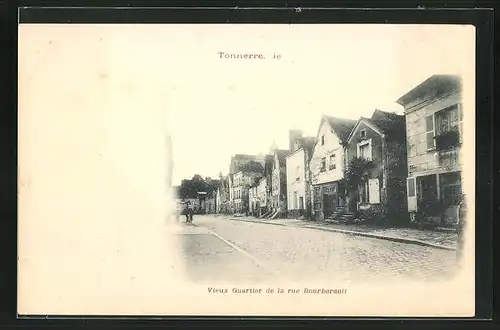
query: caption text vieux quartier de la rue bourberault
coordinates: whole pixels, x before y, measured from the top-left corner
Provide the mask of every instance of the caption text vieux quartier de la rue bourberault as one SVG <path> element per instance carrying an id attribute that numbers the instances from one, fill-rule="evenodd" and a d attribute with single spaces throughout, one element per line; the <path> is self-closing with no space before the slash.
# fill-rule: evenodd
<path id="1" fill-rule="evenodd" d="M 208 294 L 346 294 L 348 289 L 313 288 L 295 289 L 289 288 L 285 289 L 281 288 L 268 288 L 264 289 L 260 288 L 240 288 L 234 287 L 230 289 L 228 288 L 222 288 L 208 287 Z"/>

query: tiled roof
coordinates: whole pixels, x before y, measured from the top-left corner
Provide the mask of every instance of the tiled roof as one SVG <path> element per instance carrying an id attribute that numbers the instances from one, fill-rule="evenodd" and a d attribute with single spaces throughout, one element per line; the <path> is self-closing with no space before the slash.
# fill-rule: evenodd
<path id="1" fill-rule="evenodd" d="M 246 159 L 252 160 L 256 158 L 256 155 L 242 154 L 235 154 L 233 157 L 233 158 Z"/>
<path id="2" fill-rule="evenodd" d="M 340 118 L 325 115 L 324 117 L 329 123 L 341 141 L 344 142 L 346 141 L 350 134 L 357 121 L 355 120 Z"/>
<path id="3" fill-rule="evenodd" d="M 387 133 L 391 132 L 395 129 L 404 128 L 405 120 L 405 115 L 399 115 L 394 113 L 382 111 L 383 110 L 376 109 L 373 114 L 371 118 L 369 119 L 364 118 L 365 121 L 367 121 L 378 128 L 383 132 L 381 133 Z"/>
<path id="4" fill-rule="evenodd" d="M 435 94 L 441 94 L 456 88 L 460 88 L 462 85 L 461 76 L 457 75 L 433 75 L 415 87 L 399 98 L 399 99 L 395 102 L 403 106 L 405 106 L 421 95 L 431 91 Z"/>

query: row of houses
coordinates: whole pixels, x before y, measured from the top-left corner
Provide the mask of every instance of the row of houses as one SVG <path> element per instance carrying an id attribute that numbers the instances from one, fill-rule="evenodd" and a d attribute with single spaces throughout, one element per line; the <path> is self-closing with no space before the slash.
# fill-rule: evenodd
<path id="1" fill-rule="evenodd" d="M 450 75 L 434 75 L 398 99 L 397 103 L 404 107 L 404 116 L 376 109 L 370 117 L 364 117 L 354 120 L 323 115 L 315 137 L 304 136 L 300 130 L 289 130 L 289 148 L 283 151 L 273 146 L 268 155 L 250 155 L 238 154 L 231 157 L 228 176 L 221 175 L 214 202 L 218 213 L 249 213 L 260 217 L 275 218 L 279 217 L 304 218 L 315 220 L 338 219 L 347 221 L 368 220 L 401 223 L 408 221 L 441 225 L 452 225 L 458 220 L 458 206 L 462 198 L 461 161 L 462 124 L 463 114 L 461 102 L 461 77 Z"/>

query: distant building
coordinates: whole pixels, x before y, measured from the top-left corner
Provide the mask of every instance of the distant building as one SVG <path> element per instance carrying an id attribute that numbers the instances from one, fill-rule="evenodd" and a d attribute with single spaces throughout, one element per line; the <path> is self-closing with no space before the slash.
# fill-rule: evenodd
<path id="1" fill-rule="evenodd" d="M 297 131 L 293 131 L 290 135 L 290 143 L 291 151 L 286 157 L 286 169 L 287 191 L 288 195 L 287 202 L 287 216 L 290 218 L 304 217 L 309 218 L 311 215 L 311 197 L 310 190 L 311 183 L 309 167 L 315 140 L 315 137 L 302 137 L 301 133 L 297 134 Z"/>
<path id="2" fill-rule="evenodd" d="M 271 183 L 272 187 L 271 194 L 271 199 L 270 201 L 272 210 L 275 212 L 279 212 L 280 215 L 285 216 L 286 214 L 287 199 L 286 166 L 286 157 L 290 150 L 274 150 L 274 158 L 272 176 Z"/>
<path id="3" fill-rule="evenodd" d="M 259 208 L 258 192 L 257 194 L 258 181 L 255 182 L 249 186 L 248 190 L 249 200 L 249 213 L 254 216 L 258 216 L 260 212 L 259 213 L 260 206 Z"/>
<path id="4" fill-rule="evenodd" d="M 229 181 L 229 189 L 230 193 L 229 204 L 231 211 L 231 213 L 237 212 L 236 203 L 241 203 L 241 201 L 236 201 L 236 199 L 242 199 L 240 198 L 236 198 L 235 191 L 234 179 L 234 175 L 240 170 L 241 166 L 251 162 L 261 164 L 263 168 L 265 164 L 265 156 L 254 155 L 244 154 L 236 154 L 231 157 L 229 168 L 229 175 L 228 173 Z"/>
<path id="5" fill-rule="evenodd" d="M 225 214 L 230 212 L 230 190 L 229 177 L 220 175 L 219 183 L 216 196 L 217 209 L 217 213 L 223 213 Z"/>
<path id="6" fill-rule="evenodd" d="M 269 197 L 268 190 L 267 177 L 264 177 L 259 180 L 257 187 L 257 197 L 259 212 L 259 217 L 261 216 L 268 211 L 268 203 Z"/>
<path id="7" fill-rule="evenodd" d="M 408 168 L 407 191 L 408 210 L 412 221 L 431 223 L 444 226 L 451 226 L 456 224 L 458 220 L 458 206 L 462 198 L 462 165 L 465 158 L 461 155 L 463 135 L 462 122 L 463 118 L 462 91 L 461 77 L 453 75 L 433 75 L 397 100 L 397 103 L 403 106 L 405 110 L 406 124 Z"/>
<path id="8" fill-rule="evenodd" d="M 217 204 L 216 197 L 217 191 L 210 191 L 206 196 L 204 205 L 205 207 L 205 213 L 208 214 L 212 214 L 216 213 Z"/>
<path id="9" fill-rule="evenodd" d="M 264 169 L 260 162 L 250 162 L 240 166 L 238 171 L 233 175 L 233 181 L 234 213 L 249 213 L 249 191 L 250 187 L 254 184 L 255 180 L 260 179 L 264 174 Z"/>

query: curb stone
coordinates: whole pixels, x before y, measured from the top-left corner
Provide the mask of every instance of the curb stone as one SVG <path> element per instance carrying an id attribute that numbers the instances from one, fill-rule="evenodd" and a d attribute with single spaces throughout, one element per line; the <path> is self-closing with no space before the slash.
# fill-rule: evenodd
<path id="1" fill-rule="evenodd" d="M 339 229 L 331 228 L 326 228 L 318 226 L 310 225 L 306 225 L 305 228 L 315 229 L 320 230 L 333 232 L 337 232 L 351 235 L 356 236 L 361 236 L 380 239 L 392 241 L 401 243 L 414 244 L 418 245 L 425 246 L 447 250 L 456 251 L 456 248 L 449 246 L 437 244 L 415 239 L 405 238 L 375 234 L 363 232 L 355 231 L 351 231 Z"/>
<path id="2" fill-rule="evenodd" d="M 356 231 L 342 230 L 344 229 L 326 228 L 321 226 L 313 225 L 303 225 L 302 228 L 321 230 L 325 231 L 342 233 L 351 235 L 356 236 L 361 236 L 392 241 L 400 243 L 414 244 L 424 246 L 453 251 L 457 250 L 455 247 L 444 245 L 427 242 L 421 240 L 382 235 Z M 268 224 L 288 227 L 293 226 L 288 224 L 280 223 L 268 222 L 234 218 L 229 218 L 230 220 L 237 221 L 251 222 L 253 223 Z"/>

